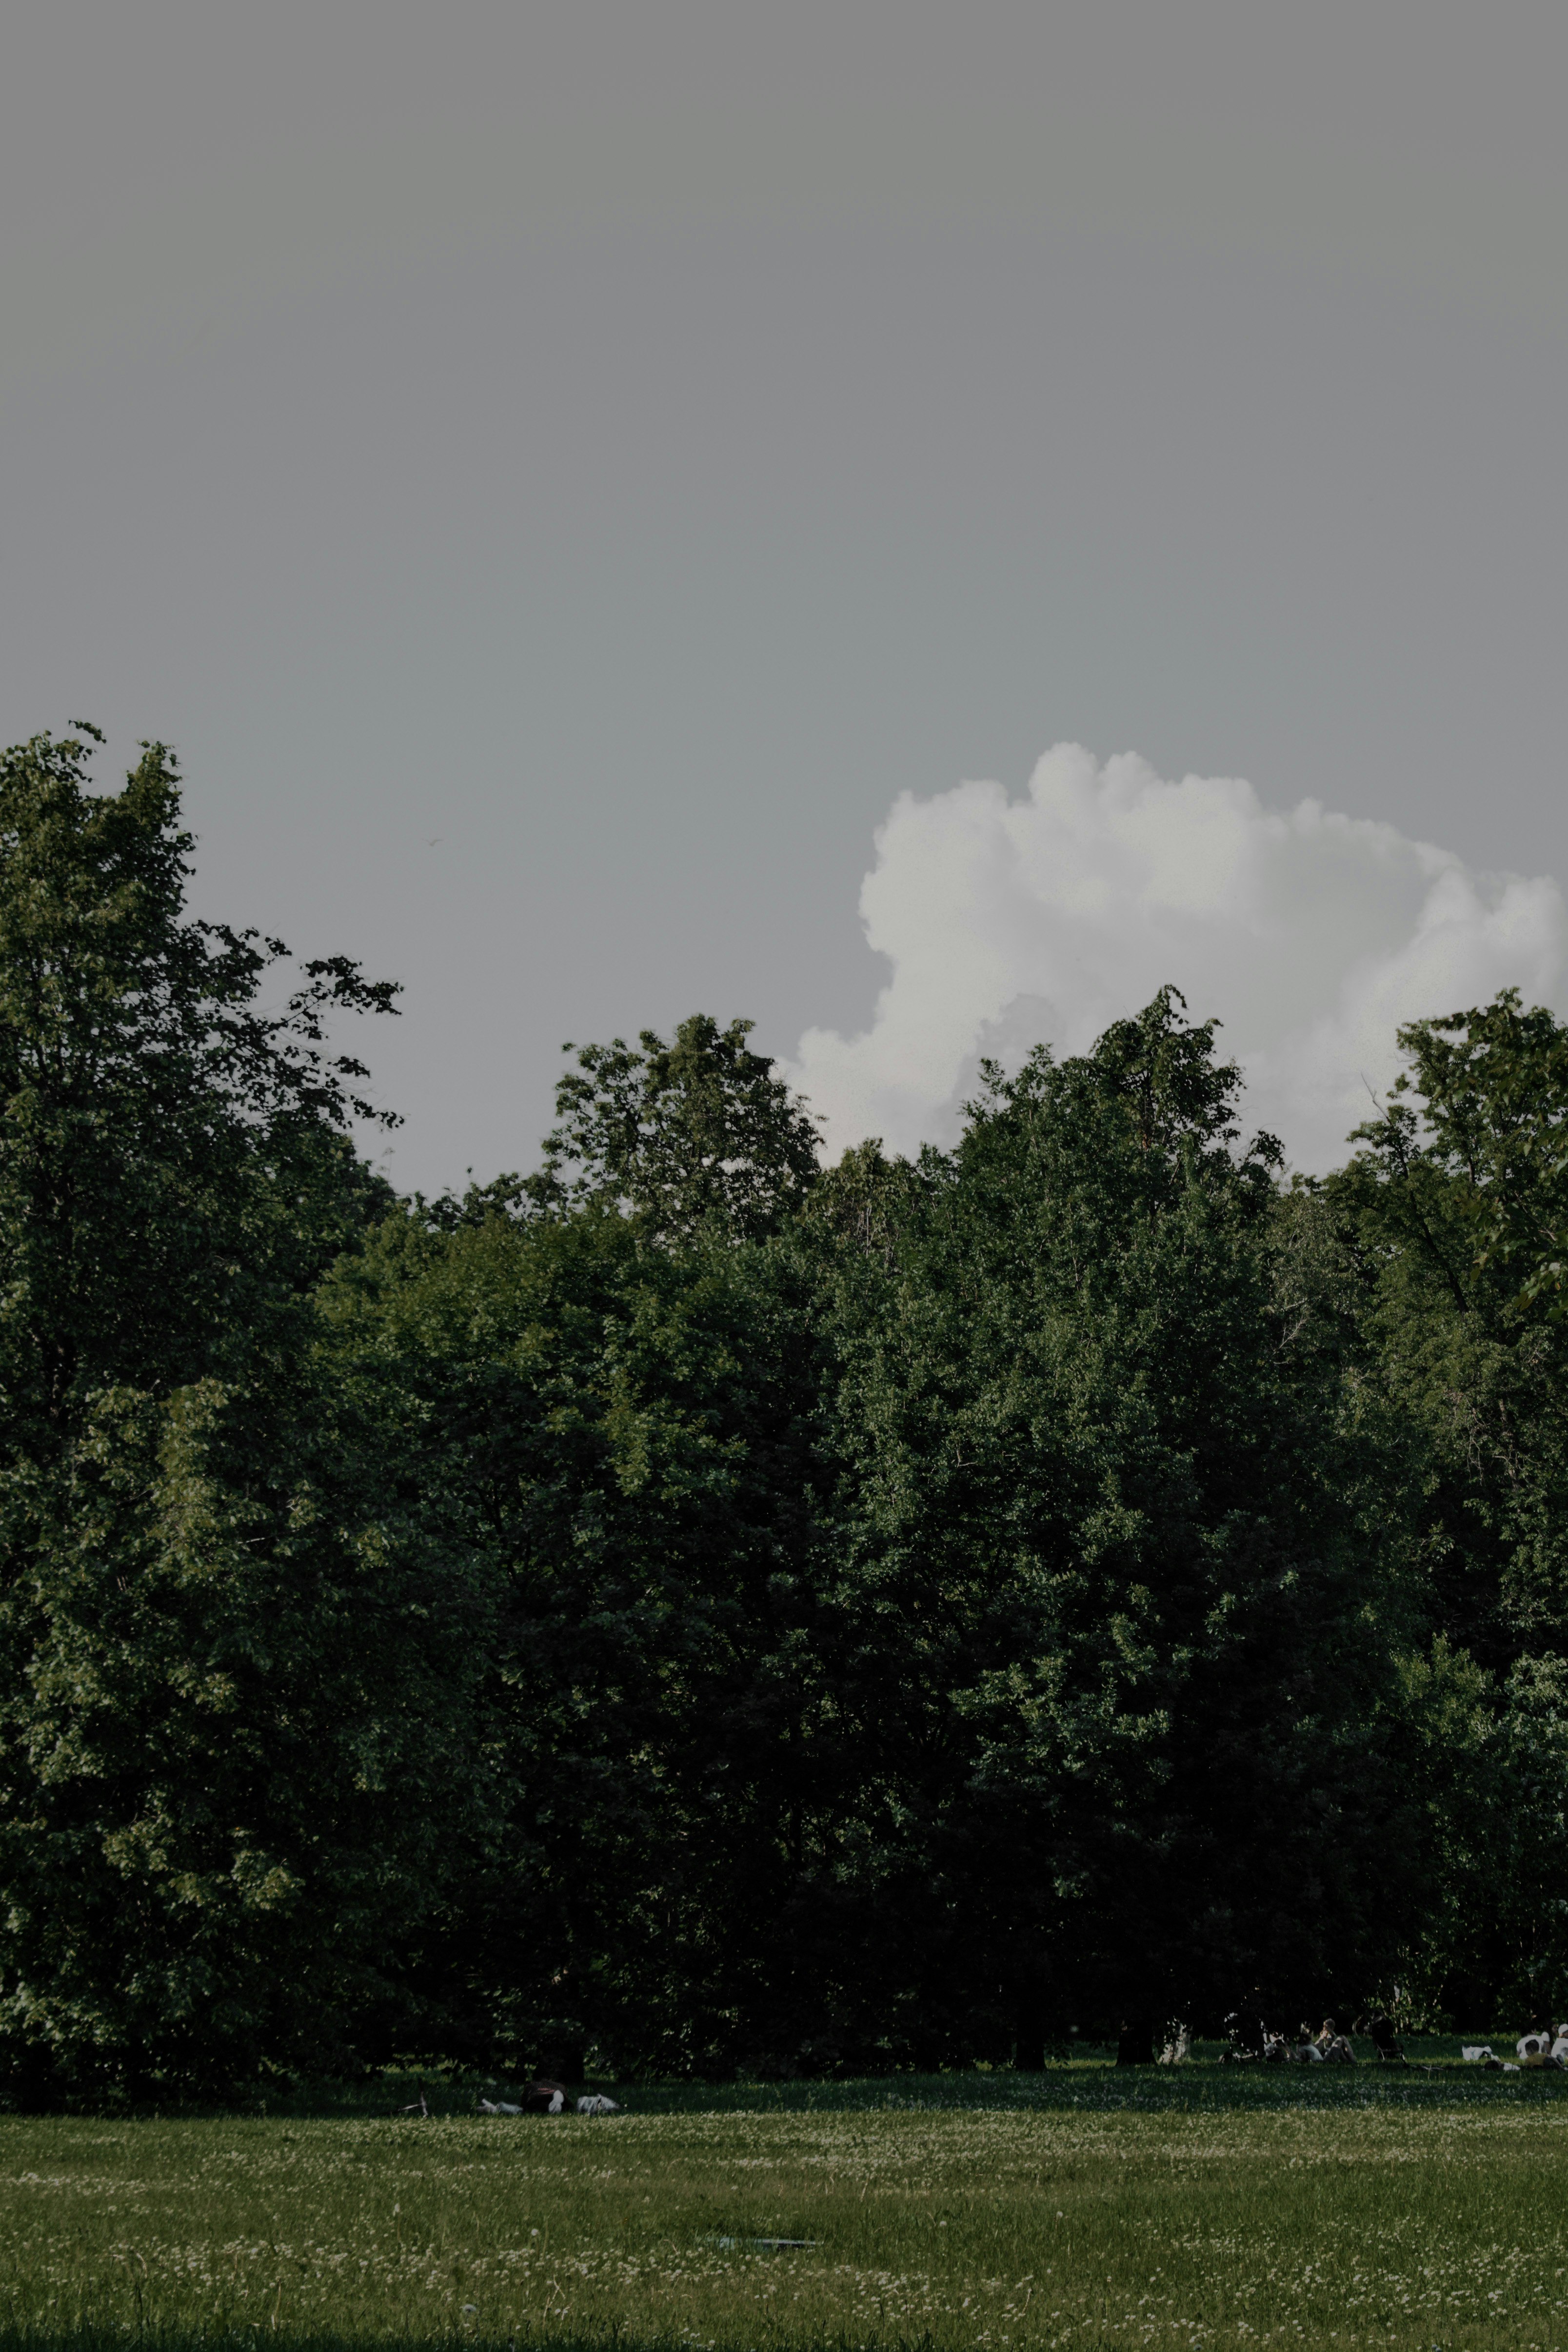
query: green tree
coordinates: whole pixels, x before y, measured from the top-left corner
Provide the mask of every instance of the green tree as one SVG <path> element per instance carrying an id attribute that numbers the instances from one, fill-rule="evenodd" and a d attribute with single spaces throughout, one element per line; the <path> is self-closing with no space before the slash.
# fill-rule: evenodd
<path id="1" fill-rule="evenodd" d="M 1436 1623 L 1447 1639 L 1503 1676 L 1525 1647 L 1568 1651 L 1568 1402 L 1554 1259 L 1565 1201 L 1563 1133 L 1568 1116 L 1568 1034 L 1546 1011 L 1521 1012 L 1517 992 L 1506 992 L 1489 1006 L 1407 1026 L 1398 1035 L 1409 1061 L 1383 1116 L 1356 1131 L 1361 1150 L 1324 1190 L 1360 1270 L 1365 1327 L 1384 1378 L 1426 1447 L 1424 1559 Z"/>
<path id="2" fill-rule="evenodd" d="M 1568 1987 L 1568 1957 L 1552 1894 L 1555 1848 L 1538 1830 L 1563 1808 L 1551 1785 L 1559 1750 L 1550 1712 L 1568 1665 L 1568 1388 L 1563 1352 L 1561 1264 L 1568 1204 L 1568 1031 L 1544 1008 L 1525 1009 L 1514 990 L 1489 1004 L 1409 1024 L 1398 1033 L 1407 1062 L 1383 1113 L 1357 1130 L 1355 1155 L 1321 1190 L 1354 1276 L 1365 1358 L 1402 1423 L 1415 1483 L 1416 1557 L 1424 1610 L 1447 1654 L 1483 1670 L 1475 1706 L 1486 1727 L 1468 1741 L 1469 1768 L 1447 1772 L 1444 1866 L 1426 1968 L 1436 2003 L 1470 2021 L 1484 2020 L 1501 1996 L 1555 2001 Z"/>
<path id="3" fill-rule="evenodd" d="M 226 2095 L 291 2072 L 342 2074 L 440 2029 L 418 1982 L 423 1944 L 449 1895 L 455 1841 L 472 1846 L 490 1801 L 490 1769 L 475 1699 L 491 1643 L 494 1596 L 397 1468 L 412 1434 L 304 1366 L 284 1381 L 193 1383 L 161 1400 L 144 1391 L 100 1391 L 61 1460 L 41 1479 L 13 1470 L 1 1495 L 6 1575 L 0 1620 L 6 1691 L 0 1717 L 0 2058 L 10 2091 L 36 2100 Z"/>
<path id="4" fill-rule="evenodd" d="M 411 1216 L 390 1219 L 363 1255 L 342 1261 L 327 1297 L 342 1380 L 354 1389 L 384 1382 L 409 1434 L 402 1471 L 458 1545 L 483 1561 L 500 1598 L 479 1704 L 504 1826 L 469 1848 L 444 1938 L 432 1938 L 424 1986 L 465 2052 L 510 2063 L 597 2040 L 622 2063 L 704 2073 L 755 2048 L 798 1868 L 816 1686 L 813 1565 L 823 1502 L 816 1423 L 821 1381 L 805 1286 L 787 1253 L 705 1226 L 679 1246 L 653 1242 L 638 1220 L 593 1198 L 571 1213 L 519 1221 L 496 1202 L 443 1232 Z"/>
<path id="5" fill-rule="evenodd" d="M 400 1952 L 433 1897 L 442 1835 L 481 1786 L 464 1703 L 468 1643 L 485 1649 L 482 1594 L 434 1543 L 396 1469 L 407 1444 L 371 1397 L 321 1380 L 312 1286 L 386 1195 L 356 1160 L 347 1130 L 364 1072 L 326 1034 L 338 1013 L 388 1008 L 391 992 L 339 958 L 309 963 L 277 1011 L 263 1008 L 279 944 L 184 918 L 189 854 L 172 760 L 152 745 L 118 794 L 86 791 L 81 743 L 37 739 L 0 759 L 0 1366 L 7 1409 L 0 1479 L 0 2039 L 11 2082 L 36 2095 L 227 2087 L 271 2064 L 338 2061 L 411 2011 Z"/>
<path id="6" fill-rule="evenodd" d="M 391 1010 L 392 985 L 368 982 L 345 958 L 311 960 L 277 1010 L 262 1009 L 281 943 L 183 916 L 192 838 L 179 828 L 175 763 L 162 745 L 149 745 L 121 793 L 95 797 L 85 789 L 82 743 L 43 737 L 0 755 L 0 1370 L 12 1440 L 28 1448 L 65 1438 L 94 1390 L 114 1382 L 166 1387 L 242 1363 L 355 1231 L 377 1190 L 348 1142 L 347 1118 L 377 1116 L 359 1094 L 363 1065 L 331 1047 L 325 1030 L 336 1013 Z"/>
<path id="7" fill-rule="evenodd" d="M 773 1229 L 798 1206 L 819 1172 L 817 1129 L 805 1107 L 744 1042 L 754 1024 L 739 1019 L 721 1031 L 711 1016 L 697 1014 L 681 1023 L 670 1045 L 650 1031 L 639 1033 L 640 1052 L 619 1039 L 577 1050 L 577 1066 L 559 1082 L 556 1092 L 557 1126 L 545 1142 L 542 1168 L 522 1189 L 542 1207 L 559 1209 L 601 1199 L 621 1204 L 647 1236 L 666 1241 L 690 1234 L 710 1220 L 738 1238 L 754 1238 Z"/>
<path id="8" fill-rule="evenodd" d="M 818 1209 L 838 1239 L 846 1553 L 835 1696 L 855 1721 L 864 1769 L 858 1864 L 866 1935 L 880 1945 L 884 2004 L 929 2051 L 1037 2049 L 1047 2024 L 1163 2014 L 1168 2001 L 1211 2014 L 1259 1982 L 1285 2001 L 1354 1988 L 1397 1950 L 1415 1916 L 1421 1825 L 1400 1789 L 1398 1647 L 1407 1630 L 1380 1409 L 1350 1378 L 1329 1317 L 1305 1308 L 1270 1139 L 1240 1148 L 1236 1070 L 1215 1063 L 1212 1024 L 1188 1025 L 1171 990 L 1085 1056 L 1057 1065 L 1042 1049 L 1011 1082 L 992 1069 L 958 1150 L 876 1176 L 864 1161 L 824 1181 Z"/>

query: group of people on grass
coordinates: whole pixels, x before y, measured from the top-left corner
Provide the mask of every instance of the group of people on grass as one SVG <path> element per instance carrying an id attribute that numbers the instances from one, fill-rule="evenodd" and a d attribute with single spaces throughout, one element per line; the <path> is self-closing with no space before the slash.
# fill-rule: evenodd
<path id="1" fill-rule="evenodd" d="M 1245 2011 L 1232 2013 L 1226 2021 L 1227 2044 L 1220 2063 L 1357 2063 L 1349 2039 L 1329 2016 L 1315 2035 L 1304 2023 L 1294 2039 L 1268 2027 L 1259 2015 Z M 1465 2050 L 1464 2056 L 1495 2071 L 1549 2068 L 1568 2072 L 1568 2025 L 1567 2021 L 1530 2030 L 1517 2040 L 1518 2065 L 1497 2058 L 1489 2045 Z M 1407 2063 L 1391 2016 L 1381 2011 L 1368 2019 L 1357 2019 L 1353 2031 L 1371 2037 L 1378 2063 Z"/>
<path id="2" fill-rule="evenodd" d="M 1294 2037 L 1268 2025 L 1260 2012 L 1250 2008 L 1232 2012 L 1226 2020 L 1226 2045 L 1220 2063 L 1321 2063 L 1355 2064 L 1356 2061 L 1349 2035 L 1341 2030 L 1334 2017 L 1326 2017 L 1317 2033 L 1304 2021 Z M 1405 2064 L 1405 2054 L 1391 2017 L 1382 2011 L 1369 2019 L 1357 2021 L 1353 2030 L 1371 2036 L 1379 2063 Z"/>
<path id="3" fill-rule="evenodd" d="M 1370 2038 L 1378 2064 L 1403 2065 L 1408 2063 L 1391 2012 L 1385 2007 L 1356 2019 L 1349 2033 L 1341 2030 L 1334 2016 L 1326 2016 L 1317 2032 L 1303 2022 L 1293 2036 L 1267 2023 L 1262 2000 L 1256 1994 L 1225 2019 L 1226 2043 L 1220 2063 L 1357 2063 L 1350 2032 Z M 1517 2042 L 1517 2063 L 1497 2058 L 1489 2045 L 1464 2045 L 1462 2058 L 1495 2072 L 1545 2068 L 1568 2072 L 1568 2021 L 1559 2024 L 1531 2025 Z M 1193 2029 L 1173 2020 L 1166 2027 L 1166 2041 L 1156 2063 L 1166 2066 L 1183 2063 L 1190 2055 Z M 1118 2063 L 1148 2063 L 1152 2052 L 1147 2027 L 1141 2032 L 1123 2027 Z"/>
<path id="4" fill-rule="evenodd" d="M 1568 2071 L 1568 2022 L 1529 2030 L 1516 2043 L 1518 2064 L 1497 2058 L 1489 2045 L 1466 2046 L 1462 2053 L 1468 2062 L 1480 2063 L 1485 2070 L 1518 2072 L 1523 2069 L 1553 2069 Z"/>

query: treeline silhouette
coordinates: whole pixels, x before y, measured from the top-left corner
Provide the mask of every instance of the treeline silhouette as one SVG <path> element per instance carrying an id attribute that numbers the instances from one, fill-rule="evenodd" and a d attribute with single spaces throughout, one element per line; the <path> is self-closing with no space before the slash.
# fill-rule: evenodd
<path id="1" fill-rule="evenodd" d="M 340 1014 L 390 1010 L 394 991 L 338 957 L 302 964 L 279 995 L 280 942 L 190 920 L 175 763 L 153 745 L 118 794 L 89 792 L 82 740 L 43 737 L 0 760 L 0 2085 L 18 2102 L 228 2095 L 283 2076 L 354 2072 L 410 2053 L 489 2066 L 722 2075 L 1040 2061 L 1055 2042 L 1265 1998 L 1285 2016 L 1402 2000 L 1406 2019 L 1482 2023 L 1505 2001 L 1544 2011 L 1567 1982 L 1568 1551 L 1562 1274 L 1568 1193 L 1568 1031 L 1513 996 L 1401 1031 L 1408 1074 L 1327 1181 L 1286 1181 L 1278 1143 L 1243 1131 L 1241 1079 L 1172 987 L 1082 1056 L 985 1070 L 956 1147 L 894 1160 L 869 1142 L 823 1169 L 812 1119 L 732 1022 L 576 1052 L 538 1169 L 433 1202 L 399 1198 L 352 1147 L 367 1073 L 332 1040 Z"/>

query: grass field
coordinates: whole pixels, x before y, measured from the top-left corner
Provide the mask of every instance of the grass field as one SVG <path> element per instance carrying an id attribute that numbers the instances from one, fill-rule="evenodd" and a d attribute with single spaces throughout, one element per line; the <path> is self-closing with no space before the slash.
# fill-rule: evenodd
<path id="1" fill-rule="evenodd" d="M 357 2346 L 426 2343 L 750 2347 L 1359 2345 L 1568 2347 L 1568 2078 L 1192 2067 L 1175 2075 L 1075 2064 L 1041 2076 L 966 2075 L 896 2083 L 627 2094 L 633 2109 L 614 2118 L 334 2116 L 131 2121 L 0 2118 L 0 2336 L 12 2344 Z"/>

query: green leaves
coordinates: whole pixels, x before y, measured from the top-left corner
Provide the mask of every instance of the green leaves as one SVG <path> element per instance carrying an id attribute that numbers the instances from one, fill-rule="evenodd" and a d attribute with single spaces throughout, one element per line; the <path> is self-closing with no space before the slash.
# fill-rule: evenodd
<path id="1" fill-rule="evenodd" d="M 444 1853 L 486 1808 L 486 1768 L 476 1745 L 473 1690 L 486 1643 L 485 1594 L 415 1514 L 391 1507 L 378 1451 L 329 1394 L 261 1397 L 205 1383 L 164 1403 L 121 1391 L 100 1399 L 32 1533 L 25 1576 L 14 1525 L 5 1643 L 26 1670 L 8 1678 L 0 1709 L 0 1861 L 7 1905 L 0 2032 L 13 2069 L 59 2094 L 167 2095 L 230 2091 L 266 2063 L 321 2067 L 373 2053 L 388 2018 L 414 2014 L 405 1956 L 441 1896 Z"/>
<path id="2" fill-rule="evenodd" d="M 278 1009 L 262 1009 L 282 943 L 184 919 L 189 852 L 173 760 L 152 744 L 117 795 L 86 791 L 81 744 L 39 738 L 0 757 L 0 2037 L 14 2079 L 37 2095 L 232 2084 L 263 2059 L 342 2051 L 396 1996 L 369 1954 L 395 1949 L 397 1916 L 423 1910 L 412 1858 L 434 1855 L 437 1814 L 462 1817 L 447 1774 L 469 1742 L 460 1654 L 449 1649 L 433 1682 L 420 1668 L 456 1620 L 425 1544 L 399 1518 L 337 1396 L 312 1389 L 313 1285 L 386 1193 L 356 1160 L 346 1131 L 363 1070 L 328 1034 L 340 1013 L 390 1009 L 392 992 L 337 957 L 309 963 Z M 394 1816 L 384 1791 L 419 1757 L 428 1800 Z M 424 1680 L 436 1747 L 426 1749 L 402 1716 Z"/>
<path id="3" fill-rule="evenodd" d="M 556 1092 L 557 1128 L 545 1140 L 542 1170 L 524 1188 L 538 1206 L 562 1209 L 598 1199 L 623 1205 L 648 1237 L 668 1241 L 692 1234 L 708 1220 L 742 1240 L 773 1230 L 800 1202 L 818 1174 L 816 1128 L 806 1110 L 772 1074 L 772 1063 L 744 1044 L 753 1024 L 737 1020 L 722 1032 L 710 1016 L 695 1015 L 681 1024 L 670 1045 L 650 1031 L 640 1032 L 640 1053 L 620 1040 L 579 1050 L 576 1068 L 559 1082 Z"/>
<path id="4" fill-rule="evenodd" d="M 1409 1060 L 1383 1118 L 1356 1130 L 1365 1149 L 1344 1181 L 1362 1206 L 1376 1203 L 1383 1223 L 1421 1250 L 1447 1289 L 1456 1312 L 1475 1314 L 1500 1334 L 1561 1290 L 1561 1260 L 1568 1246 L 1568 1033 L 1544 1007 L 1523 1011 L 1518 990 L 1507 990 L 1489 1005 L 1407 1025 L 1397 1034 Z"/>
<path id="5" fill-rule="evenodd" d="M 1047 2027 L 1223 2009 L 1261 1979 L 1275 2000 L 1349 2000 L 1421 1944 L 1497 1981 L 1568 1953 L 1545 1882 L 1563 1814 L 1568 1449 L 1553 1284 L 1568 1252 L 1568 1034 L 1514 999 L 1404 1032 L 1411 1077 L 1340 1178 L 1281 1193 L 1278 1143 L 1243 1136 L 1239 1075 L 1171 988 L 1081 1056 L 987 1068 L 955 1149 L 891 1162 L 869 1141 L 823 1172 L 812 1118 L 734 1021 L 578 1051 L 537 1172 L 400 1203 L 356 1160 L 345 1129 L 370 1106 L 340 1017 L 393 1009 L 394 990 L 327 956 L 279 981 L 279 941 L 187 921 L 176 773 L 154 745 L 117 795 L 86 792 L 80 744 L 38 739 L 0 760 L 0 2052 L 26 2096 L 212 2095 L 274 2068 L 363 2066 L 399 2043 L 522 2067 L 597 2040 L 619 2062 L 672 2071 L 927 2063 L 1037 2050 Z M 1483 1910 L 1513 1958 L 1464 1938 Z M 1507 1848 L 1519 1887 L 1503 1901 L 1488 1855 Z"/>
<path id="6" fill-rule="evenodd" d="M 866 1916 L 921 1975 L 917 2007 L 964 2011 L 970 2048 L 1007 2044 L 1027 2017 L 1112 2017 L 1120 2002 L 1225 2004 L 1241 1971 L 1290 1984 L 1324 1970 L 1366 1968 L 1412 1916 L 1413 1885 L 1385 1855 L 1403 1822 L 1390 1746 L 1399 1695 L 1393 1654 L 1403 1617 L 1397 1496 L 1385 1496 L 1380 1426 L 1353 1412 L 1338 1332 L 1301 1305 L 1272 1180 L 1276 1147 L 1240 1148 L 1236 1073 L 1213 1061 L 1213 1024 L 1187 1027 L 1167 992 L 1086 1056 L 1058 1065 L 1039 1051 L 1013 1080 L 992 1069 L 956 1152 L 893 1170 L 864 1152 L 823 1181 L 809 1225 L 823 1237 L 842 1369 L 833 1423 L 844 1457 L 837 1702 L 905 1798 Z"/>
<path id="7" fill-rule="evenodd" d="M 813 1680 L 816 1363 L 803 1284 L 785 1255 L 703 1232 L 684 1249 L 652 1246 L 633 1222 L 592 1201 L 573 1215 L 463 1225 L 431 1245 L 412 1245 L 397 1221 L 334 1283 L 328 1308 L 341 1381 L 405 1398 L 402 1476 L 494 1580 L 500 1613 L 486 1660 L 481 1717 L 504 1783 L 505 1825 L 474 1861 L 439 1999 L 490 2047 L 519 2055 L 564 2015 L 632 2059 L 680 2069 L 721 2062 L 758 1979 L 793 1881 L 792 1841 L 814 1762 L 806 1729 Z"/>
<path id="8" fill-rule="evenodd" d="M 182 919 L 191 837 L 179 829 L 178 777 L 164 748 L 152 744 L 120 793 L 96 798 L 84 789 L 81 745 L 39 738 L 0 757 L 0 1378 L 16 1432 L 30 1445 L 65 1440 L 95 1388 L 123 1381 L 154 1388 L 237 1366 L 277 1338 L 279 1319 L 355 1230 L 377 1188 L 351 1150 L 345 1121 L 370 1109 L 356 1090 L 363 1066 L 330 1045 L 327 1023 L 341 1013 L 391 1010 L 391 985 L 366 982 L 346 959 L 315 961 L 276 1012 L 258 1009 L 282 943 Z"/>

